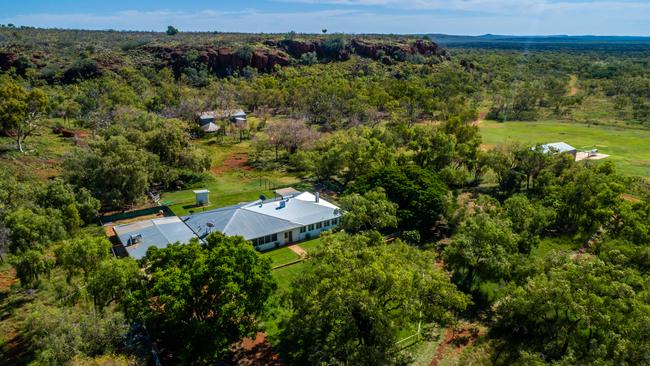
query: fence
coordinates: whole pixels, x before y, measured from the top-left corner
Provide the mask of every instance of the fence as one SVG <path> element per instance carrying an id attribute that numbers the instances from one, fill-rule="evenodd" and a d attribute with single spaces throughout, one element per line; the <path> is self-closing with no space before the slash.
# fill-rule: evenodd
<path id="1" fill-rule="evenodd" d="M 174 213 L 166 206 L 158 206 L 139 210 L 119 213 L 103 216 L 99 218 L 100 225 L 107 223 L 123 220 L 130 219 L 142 216 L 152 215 L 162 211 L 165 217 L 174 216 Z"/>

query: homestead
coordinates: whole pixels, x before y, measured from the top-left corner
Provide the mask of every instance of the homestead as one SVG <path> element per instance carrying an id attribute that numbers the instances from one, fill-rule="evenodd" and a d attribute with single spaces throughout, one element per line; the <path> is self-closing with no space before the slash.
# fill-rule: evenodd
<path id="1" fill-rule="evenodd" d="M 338 226 L 341 214 L 338 207 L 320 198 L 318 193 L 314 194 L 307 192 L 297 194 L 293 194 L 270 200 L 262 200 L 230 206 L 181 217 L 183 221 L 201 240 L 214 231 L 218 231 L 230 236 L 241 236 L 251 241 L 258 250 L 267 250 L 275 247 L 309 239 L 319 236 L 321 232 Z"/>
<path id="2" fill-rule="evenodd" d="M 170 244 L 177 242 L 184 244 L 195 238 L 201 241 L 211 233 L 217 231 L 229 236 L 241 236 L 252 242 L 256 249 L 263 251 L 276 247 L 317 237 L 325 230 L 330 230 L 339 225 L 341 213 L 338 207 L 320 197 L 319 193 L 300 192 L 291 188 L 275 192 L 282 194 L 274 199 L 268 200 L 264 199 L 220 208 L 184 216 L 180 218 L 176 216 L 150 219 L 122 225 L 115 226 L 113 230 L 128 255 L 137 259 L 142 258 L 150 246 L 163 248 Z M 204 191 L 199 190 L 196 197 L 201 196 Z"/>

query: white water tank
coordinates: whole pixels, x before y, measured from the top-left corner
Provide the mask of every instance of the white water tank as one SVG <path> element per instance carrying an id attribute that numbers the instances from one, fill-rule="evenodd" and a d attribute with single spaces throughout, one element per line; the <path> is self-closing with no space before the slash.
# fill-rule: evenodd
<path id="1" fill-rule="evenodd" d="M 195 194 L 196 200 L 196 206 L 204 206 L 209 204 L 209 195 L 210 191 L 206 189 L 202 189 L 204 190 L 194 190 L 193 193 Z"/>

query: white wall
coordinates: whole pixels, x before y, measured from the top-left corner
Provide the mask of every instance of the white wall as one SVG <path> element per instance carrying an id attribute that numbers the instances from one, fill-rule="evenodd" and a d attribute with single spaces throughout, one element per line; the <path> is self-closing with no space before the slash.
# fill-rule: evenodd
<path id="1" fill-rule="evenodd" d="M 316 228 L 316 224 L 314 224 L 314 229 L 300 234 L 300 228 L 294 229 L 292 231 L 293 240 L 292 243 L 295 243 L 311 239 L 317 238 L 323 231 L 332 230 L 339 225 L 332 225 L 320 228 Z M 278 232 L 277 235 L 277 241 L 264 244 L 256 247 L 259 251 L 265 251 L 273 249 L 276 247 L 276 243 L 278 243 L 278 246 L 284 246 L 288 244 L 288 239 L 285 239 L 285 232 Z M 308 229 L 309 225 L 306 226 Z"/>

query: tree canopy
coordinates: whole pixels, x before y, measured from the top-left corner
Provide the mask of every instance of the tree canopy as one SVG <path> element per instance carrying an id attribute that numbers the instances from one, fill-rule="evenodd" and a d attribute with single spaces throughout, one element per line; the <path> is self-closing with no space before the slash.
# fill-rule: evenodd
<path id="1" fill-rule="evenodd" d="M 136 317 L 141 317 L 156 336 L 164 338 L 169 346 L 173 346 L 183 363 L 206 362 L 217 359 L 225 354 L 232 343 L 257 330 L 259 325 L 255 317 L 262 311 L 265 301 L 276 286 L 271 274 L 269 261 L 261 258 L 249 242 L 240 237 L 227 237 L 218 233 L 213 233 L 205 239 L 205 244 L 194 242 L 185 245 L 175 244 L 162 249 L 151 248 L 142 260 L 147 276 L 147 284 L 142 288 L 136 288 L 135 298 L 137 302 L 131 305 L 131 313 Z"/>
<path id="2" fill-rule="evenodd" d="M 402 329 L 418 323 L 445 322 L 451 319 L 454 311 L 464 309 L 469 302 L 468 297 L 457 290 L 444 272 L 434 266 L 435 257 L 432 253 L 421 251 L 400 242 L 385 244 L 382 237 L 374 234 L 352 236 L 337 234 L 324 239 L 322 250 L 314 255 L 310 264 L 311 268 L 293 282 L 288 294 L 289 317 L 283 321 L 281 332 L 281 345 L 288 362 L 295 364 L 331 364 L 382 365 L 399 364 L 403 361 L 396 345 L 398 335 Z"/>

